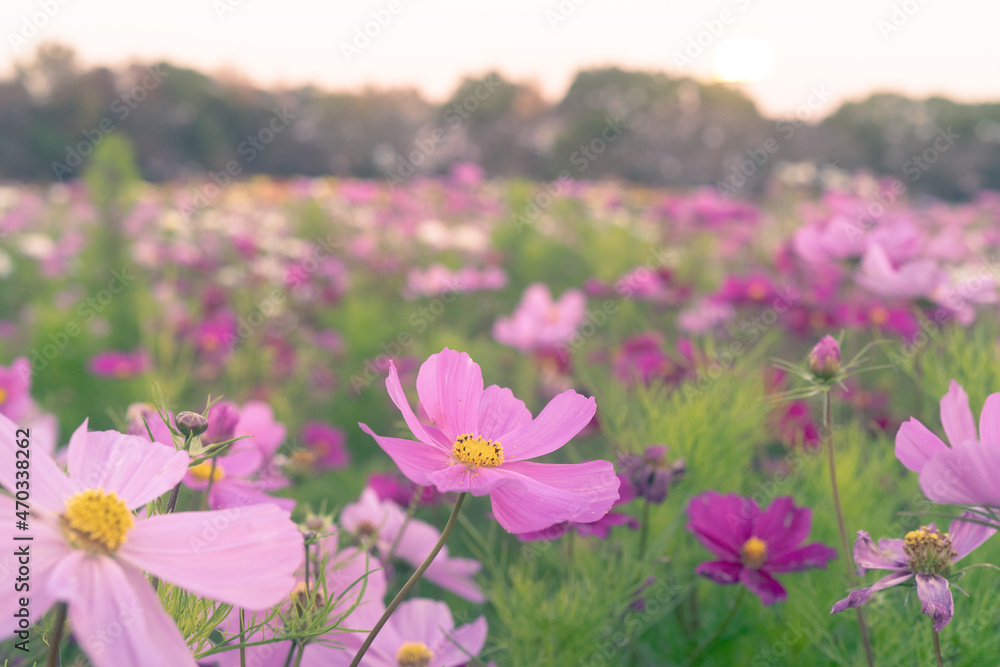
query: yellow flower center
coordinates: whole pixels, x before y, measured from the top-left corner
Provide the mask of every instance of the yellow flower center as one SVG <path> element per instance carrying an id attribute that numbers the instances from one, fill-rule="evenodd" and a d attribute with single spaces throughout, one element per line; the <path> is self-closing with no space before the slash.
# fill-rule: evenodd
<path id="1" fill-rule="evenodd" d="M 873 308 L 869 315 L 872 322 L 879 325 L 884 324 L 888 321 L 889 317 L 888 311 L 884 307 L 878 306 Z"/>
<path id="2" fill-rule="evenodd" d="M 290 458 L 291 464 L 295 467 L 306 469 L 312 467 L 318 458 L 315 452 L 305 449 L 301 449 L 293 452 Z"/>
<path id="3" fill-rule="evenodd" d="M 8 393 L 4 388 L 0 387 L 0 404 L 1 406 L 6 400 L 8 396 Z"/>
<path id="4" fill-rule="evenodd" d="M 106 493 L 101 489 L 90 489 L 73 495 L 67 500 L 65 510 L 60 519 L 61 530 L 72 546 L 94 553 L 110 554 L 114 552 L 124 543 L 127 532 L 133 527 L 134 519 L 123 500 L 118 498 L 114 492 Z"/>
<path id="5" fill-rule="evenodd" d="M 491 468 L 501 465 L 504 461 L 503 449 L 499 441 L 486 440 L 471 433 L 460 435 L 457 439 L 452 452 L 455 459 L 469 467 L 482 467 Z"/>
<path id="6" fill-rule="evenodd" d="M 399 667 L 427 667 L 433 658 L 433 653 L 423 642 L 404 642 L 397 652 L 396 656 Z"/>
<path id="7" fill-rule="evenodd" d="M 758 282 L 754 282 L 749 287 L 747 291 L 748 296 L 752 299 L 757 300 L 763 299 L 767 293 L 766 286 Z"/>
<path id="8" fill-rule="evenodd" d="M 755 537 L 751 537 L 745 542 L 740 551 L 741 561 L 745 566 L 755 569 L 759 568 L 767 561 L 767 543 Z"/>
<path id="9" fill-rule="evenodd" d="M 904 545 L 904 552 L 909 558 L 908 564 L 913 571 L 931 574 L 949 575 L 951 570 L 951 561 L 957 554 L 953 547 L 947 532 L 938 532 L 927 526 L 922 526 L 919 530 L 911 531 L 905 536 Z"/>
<path id="10" fill-rule="evenodd" d="M 225 474 L 221 465 L 216 461 L 214 472 L 212 469 L 212 461 L 208 460 L 189 468 L 189 472 L 196 478 L 200 480 L 207 480 L 211 477 L 212 481 L 216 482 L 224 478 Z"/>

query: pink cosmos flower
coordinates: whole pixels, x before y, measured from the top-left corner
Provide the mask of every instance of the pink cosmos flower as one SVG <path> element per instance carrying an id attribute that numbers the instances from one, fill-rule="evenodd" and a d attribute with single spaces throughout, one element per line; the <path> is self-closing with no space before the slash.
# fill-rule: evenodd
<path id="1" fill-rule="evenodd" d="M 419 442 L 376 435 L 366 424 L 359 424 L 392 458 L 406 476 L 417 485 L 433 485 L 441 492 L 470 492 L 476 496 L 491 495 L 494 516 L 505 529 L 513 533 L 532 532 L 566 520 L 587 523 L 598 520 L 608 512 L 617 498 L 619 482 L 609 461 L 594 461 L 577 464 L 548 464 L 527 461 L 559 449 L 590 422 L 596 411 L 596 402 L 568 389 L 554 398 L 534 420 L 522 401 L 515 398 L 510 390 L 493 385 L 484 390 L 481 369 L 467 354 L 446 349 L 432 356 L 421 366 L 416 382 L 420 406 L 432 423 L 420 423 L 404 395 L 394 364 L 390 364 L 390 372 L 386 385 L 390 396 Z"/>
<path id="2" fill-rule="evenodd" d="M 874 592 L 915 580 L 917 594 L 922 604 L 922 612 L 932 618 L 935 630 L 940 631 L 949 623 L 954 613 L 954 604 L 947 577 L 951 572 L 952 564 L 963 558 L 995 533 L 997 529 L 983 524 L 984 517 L 978 513 L 965 512 L 952 523 L 949 532 L 938 531 L 934 523 L 908 533 L 904 539 L 880 539 L 877 546 L 866 531 L 859 531 L 853 550 L 854 558 L 861 575 L 868 569 L 884 569 L 894 571 L 867 588 L 851 591 L 848 597 L 836 603 L 830 613 L 836 613 L 865 604 Z M 975 521 L 961 521 L 962 516 Z"/>
<path id="3" fill-rule="evenodd" d="M 293 574 L 302 562 L 302 537 L 288 513 L 272 505 L 243 508 L 234 512 L 189 512 L 141 518 L 134 513 L 169 490 L 185 475 L 189 461 L 188 454 L 113 431 L 87 433 L 87 421 L 70 438 L 67 475 L 49 456 L 35 452 L 32 460 L 30 529 L 17 533 L 11 520 L 2 531 L 9 545 L 15 536 L 32 536 L 31 622 L 36 622 L 55 601 L 68 602 L 68 616 L 75 636 L 96 665 L 110 667 L 122 665 L 196 665 L 186 643 L 142 572 L 147 572 L 199 595 L 250 608 L 264 608 L 280 602 L 294 584 Z M 18 450 L 14 423 L 0 416 L 0 455 L 13 462 Z M 7 581 L 0 589 L 0 603 L 7 609 L 18 609 L 15 588 Z M 10 492 L 19 488 L 14 466 L 0 469 L 0 484 Z M 8 614 L 0 623 L 0 636 L 11 637 L 17 628 L 17 619 Z M 0 496 L 0 506 L 13 517 L 16 503 L 8 496 Z M 108 632 L 113 625 L 120 633 Z"/>
<path id="4" fill-rule="evenodd" d="M 28 359 L 24 357 L 19 357 L 12 362 L 9 367 L 0 366 L 0 414 L 5 416 L 14 421 L 19 421 L 33 407 L 33 401 L 30 395 L 31 377 L 31 365 Z"/>
<path id="5" fill-rule="evenodd" d="M 151 361 L 147 352 L 141 349 L 137 349 L 131 352 L 127 352 L 112 350 L 99 353 L 92 358 L 88 365 L 88 369 L 91 374 L 102 378 L 108 378 L 125 379 L 137 377 L 151 369 Z"/>
<path id="6" fill-rule="evenodd" d="M 542 349 L 554 348 L 573 340 L 577 329 L 585 320 L 586 298 L 580 290 L 567 290 L 558 301 L 554 301 L 547 285 L 537 282 L 528 287 L 512 316 L 499 319 L 494 325 L 493 336 L 499 342 L 527 353 Z"/>
<path id="7" fill-rule="evenodd" d="M 825 569 L 828 561 L 836 557 L 835 550 L 818 542 L 800 546 L 810 531 L 811 509 L 797 508 L 790 496 L 778 497 L 762 512 L 755 501 L 734 494 L 722 495 L 712 490 L 692 499 L 688 507 L 689 522 L 687 527 L 707 549 L 720 559 L 699 564 L 695 572 L 721 584 L 741 583 L 760 598 L 765 606 L 788 598 L 785 589 L 771 574 L 804 570 L 816 567 Z"/>
<path id="8" fill-rule="evenodd" d="M 467 663 L 470 655 L 477 656 L 484 646 L 488 630 L 486 620 L 482 615 L 472 623 L 456 628 L 449 607 L 443 602 L 417 598 L 402 603 L 389 619 L 365 656 L 364 664 L 368 667 L 398 667 L 402 665 L 433 665 L 437 667 L 458 667 Z M 331 655 L 331 665 L 348 665 L 353 657 L 342 650 L 339 656 Z"/>
<path id="9" fill-rule="evenodd" d="M 301 431 L 301 435 L 305 448 L 301 453 L 303 462 L 308 462 L 311 467 L 321 470 L 340 468 L 347 466 L 350 462 L 350 454 L 345 445 L 346 441 L 346 434 L 342 430 L 332 425 L 316 421 L 311 421 L 304 424 Z"/>
<path id="10" fill-rule="evenodd" d="M 404 511 L 395 502 L 379 500 L 374 490 L 366 487 L 357 502 L 346 505 L 340 514 L 340 522 L 344 530 L 364 540 L 373 539 L 382 559 L 386 557 L 395 543 L 395 556 L 406 562 L 414 568 L 419 567 L 434 547 L 441 535 L 440 531 L 424 521 L 413 519 L 406 523 Z M 481 564 L 473 559 L 451 557 L 445 545 L 423 575 L 425 579 L 470 601 L 481 604 L 486 598 L 472 577 L 481 569 Z"/>
<path id="11" fill-rule="evenodd" d="M 900 426 L 895 443 L 895 453 L 900 462 L 910 470 L 920 473 L 928 462 L 938 454 L 949 451 L 949 447 L 936 435 L 914 417 Z M 952 448 L 958 448 L 969 443 L 978 443 L 980 438 L 970 407 L 967 393 L 955 380 L 951 380 L 949 389 L 940 402 L 940 419 Z M 979 430 L 982 434 L 983 441 L 994 447 L 1000 445 L 1000 392 L 988 396 L 981 413 Z"/>
<path id="12" fill-rule="evenodd" d="M 942 284 L 945 277 L 934 260 L 922 259 L 912 261 L 895 268 L 884 250 L 879 244 L 872 244 L 866 251 L 861 263 L 861 271 L 857 277 L 857 282 L 872 292 L 886 297 L 912 299 L 930 296 L 938 286 Z"/>

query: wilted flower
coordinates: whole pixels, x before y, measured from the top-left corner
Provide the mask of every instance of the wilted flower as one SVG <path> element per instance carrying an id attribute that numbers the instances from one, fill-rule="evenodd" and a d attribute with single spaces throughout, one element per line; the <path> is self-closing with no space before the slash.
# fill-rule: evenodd
<path id="1" fill-rule="evenodd" d="M 880 539 L 877 546 L 866 531 L 859 531 L 854 547 L 854 559 L 862 575 L 866 569 L 885 569 L 894 571 L 867 588 L 851 591 L 848 597 L 836 603 L 830 613 L 835 613 L 865 604 L 874 592 L 915 580 L 917 594 L 922 604 L 922 612 L 934 620 L 934 630 L 939 631 L 949 623 L 954 613 L 954 605 L 947 577 L 952 573 L 952 564 L 963 558 L 995 533 L 997 529 L 983 524 L 984 516 L 974 512 L 965 512 L 952 523 L 949 532 L 938 531 L 934 523 L 909 532 L 904 539 Z"/>
<path id="2" fill-rule="evenodd" d="M 634 454 L 626 455 L 621 458 L 620 464 L 627 474 L 630 482 L 637 496 L 644 498 L 651 503 L 659 504 L 665 500 L 670 486 L 680 481 L 686 470 L 683 459 L 671 463 L 666 460 L 667 446 L 663 445 L 654 445 L 646 448 L 645 452 L 642 456 Z"/>

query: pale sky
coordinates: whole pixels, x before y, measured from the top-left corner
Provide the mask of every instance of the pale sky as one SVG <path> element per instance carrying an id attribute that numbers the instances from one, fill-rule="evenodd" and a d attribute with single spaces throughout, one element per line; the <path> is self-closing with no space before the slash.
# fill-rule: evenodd
<path id="1" fill-rule="evenodd" d="M 536 82 L 549 100 L 559 99 L 580 68 L 615 65 L 625 68 L 692 74 L 705 80 L 744 67 L 751 71 L 734 76 L 764 76 L 760 81 L 737 83 L 770 115 L 788 114 L 809 100 L 811 91 L 820 86 L 831 94 L 820 114 L 844 100 L 858 99 L 880 89 L 922 97 L 938 93 L 963 101 L 1000 101 L 1000 1 L 987 0 L 842 0 L 834 3 L 811 0 L 722 0 L 706 3 L 675 0 L 371 0 L 175 0 L 156 2 L 129 0 L 0 0 L 0 75 L 8 75 L 15 60 L 26 58 L 44 40 L 72 45 L 84 65 L 119 65 L 132 60 L 163 60 L 208 71 L 236 70 L 260 85 L 294 86 L 307 83 L 336 91 L 364 86 L 416 86 L 435 102 L 443 99 L 464 75 L 479 76 L 494 68 L 513 80 Z M 384 23 L 367 45 L 355 46 L 356 31 L 380 15 Z M 689 62 L 680 61 L 690 43 L 700 40 L 703 47 Z M 343 45 L 358 48 L 348 59 Z"/>

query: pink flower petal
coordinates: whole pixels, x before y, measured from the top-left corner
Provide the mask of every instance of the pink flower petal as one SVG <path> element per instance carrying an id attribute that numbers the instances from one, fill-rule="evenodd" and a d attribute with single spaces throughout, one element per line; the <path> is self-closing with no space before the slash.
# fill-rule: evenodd
<path id="1" fill-rule="evenodd" d="M 782 585 L 765 571 L 749 568 L 744 568 L 740 574 L 740 581 L 753 593 L 759 596 L 763 605 L 768 606 L 776 602 L 786 600 L 787 594 Z"/>
<path id="2" fill-rule="evenodd" d="M 692 499 L 688 507 L 689 522 L 687 527 L 709 551 L 721 558 L 739 560 L 741 547 L 751 535 L 752 526 L 760 511 L 755 502 L 734 494 L 722 495 L 710 490 Z"/>
<path id="3" fill-rule="evenodd" d="M 223 479 L 213 484 L 210 494 L 209 503 L 209 508 L 215 510 L 263 504 L 270 504 L 289 512 L 295 508 L 296 500 L 289 498 L 282 498 L 269 495 L 260 489 L 260 483 L 256 481 L 250 481 L 238 479 Z"/>
<path id="4" fill-rule="evenodd" d="M 485 389 L 479 407 L 478 426 L 475 434 L 490 440 L 496 440 L 508 433 L 532 421 L 531 414 L 523 402 L 515 397 L 510 389 L 492 385 Z"/>
<path id="5" fill-rule="evenodd" d="M 743 566 L 740 562 L 724 561 L 709 561 L 699 564 L 695 569 L 695 573 L 706 577 L 717 583 L 724 584 L 734 584 L 738 582 Z"/>
<path id="6" fill-rule="evenodd" d="M 62 512 L 65 506 L 65 500 L 73 494 L 73 487 L 67 476 L 47 453 L 35 450 L 33 446 L 29 446 L 31 472 L 30 477 L 31 506 L 36 509 L 42 509 L 57 513 Z M 24 451 L 17 446 L 18 439 L 16 433 L 19 427 L 0 413 L 0 459 L 8 463 L 0 466 L 0 484 L 12 494 L 16 492 L 17 472 L 15 463 L 18 459 L 17 451 Z M 29 445 L 32 439 L 29 431 Z"/>
<path id="7" fill-rule="evenodd" d="M 461 434 L 477 432 L 481 399 L 484 393 L 481 369 L 466 352 L 461 353 L 445 348 L 441 352 L 430 356 L 421 366 L 417 376 L 416 385 L 420 403 L 435 425 L 453 442 Z"/>
<path id="8" fill-rule="evenodd" d="M 954 612 L 954 604 L 948 581 L 941 576 L 921 573 L 916 573 L 916 580 L 917 593 L 922 605 L 921 611 L 934 621 L 934 630 L 941 631 L 952 619 Z"/>
<path id="9" fill-rule="evenodd" d="M 998 527 L 992 527 L 984 524 L 986 517 L 976 512 L 964 511 L 950 524 L 948 533 L 957 556 L 951 560 L 955 562 L 961 559 L 982 544 L 996 533 Z M 971 521 L 962 521 L 963 518 L 971 519 Z"/>
<path id="10" fill-rule="evenodd" d="M 813 543 L 785 553 L 778 557 L 769 557 L 763 568 L 769 572 L 777 573 L 799 571 L 814 568 L 826 568 L 828 561 L 837 558 L 837 554 L 835 550 L 821 543 Z"/>
<path id="11" fill-rule="evenodd" d="M 20 597 L 28 597 L 32 623 L 37 622 L 48 609 L 56 602 L 57 598 L 41 583 L 47 580 L 53 568 L 63 559 L 73 553 L 58 527 L 33 514 L 29 531 L 17 531 L 12 520 L 4 523 L 0 535 L 7 546 L 0 557 L 0 609 L 8 611 L 0 617 L 0 640 L 12 636 L 17 629 L 17 620 L 12 614 L 19 608 Z M 30 591 L 16 591 L 15 586 L 26 582 L 17 582 L 20 564 L 17 552 L 23 547 L 27 547 L 30 555 Z M 14 517 L 15 507 L 14 499 L 0 494 L 0 510 L 3 516 Z M 32 536 L 33 540 L 15 541 L 14 537 Z"/>
<path id="12" fill-rule="evenodd" d="M 432 484 L 427 474 L 447 468 L 453 462 L 449 453 L 445 453 L 441 448 L 422 442 L 376 435 L 366 424 L 358 423 L 363 431 L 374 438 L 379 445 L 393 460 L 405 476 L 416 484 L 423 485 Z"/>
<path id="13" fill-rule="evenodd" d="M 102 488 L 107 492 L 115 492 L 131 510 L 140 507 L 166 493 L 183 478 L 189 463 L 188 453 L 153 443 L 138 436 L 125 435 L 115 431 L 91 432 L 81 431 L 87 426 L 85 422 L 71 437 L 68 453 L 68 468 L 70 477 L 80 490 Z"/>
<path id="14" fill-rule="evenodd" d="M 968 395 L 957 382 L 951 380 L 948 393 L 940 400 L 940 416 L 946 434 L 952 447 L 958 447 L 967 442 L 978 441 L 976 426 L 969 404 Z"/>
<path id="15" fill-rule="evenodd" d="M 501 469 L 519 474 L 551 487 L 577 494 L 588 501 L 587 507 L 566 519 L 579 523 L 589 523 L 603 518 L 615 504 L 619 497 L 618 489 L 621 481 L 610 462 L 597 460 L 576 464 L 552 464 L 529 462 L 517 462 L 504 464 Z"/>
<path id="16" fill-rule="evenodd" d="M 287 512 L 268 503 L 219 511 L 189 512 L 156 516 L 137 523 L 118 552 L 119 557 L 150 573 L 199 595 L 252 609 L 260 609 L 274 605 L 286 598 L 295 585 L 294 573 L 304 561 L 303 537 Z"/>
<path id="17" fill-rule="evenodd" d="M 851 591 L 847 597 L 837 602 L 831 609 L 831 613 L 838 613 L 850 608 L 858 607 L 868 602 L 872 593 L 901 584 L 910 579 L 914 576 L 912 572 L 908 571 L 895 572 L 880 579 L 870 587 Z"/>
<path id="18" fill-rule="evenodd" d="M 903 551 L 903 539 L 883 539 L 876 545 L 866 531 L 859 530 L 853 548 L 853 557 L 861 575 L 867 570 L 872 569 L 903 570 L 908 569 L 908 557 Z"/>
<path id="19" fill-rule="evenodd" d="M 260 401 L 250 401 L 241 408 L 239 420 L 234 430 L 234 436 L 250 435 L 249 442 L 260 451 L 265 458 L 271 458 L 285 440 L 287 432 L 285 426 L 275 420 L 272 408 L 267 404 Z"/>
<path id="20" fill-rule="evenodd" d="M 124 665 L 141 665 L 153 667 L 195 667 L 196 663 L 172 619 L 166 614 L 150 584 L 140 572 L 109 557 L 89 555 L 78 550 L 59 563 L 47 582 L 50 592 L 69 603 L 68 616 L 74 636 L 93 663 L 99 667 L 120 667 Z"/>
<path id="21" fill-rule="evenodd" d="M 469 655 L 478 656 L 485 645 L 488 632 L 487 620 L 481 616 L 473 622 L 457 628 L 437 643 L 431 647 L 435 663 L 448 667 L 456 667 L 469 663 Z"/>
<path id="22" fill-rule="evenodd" d="M 507 475 L 502 472 L 503 468 L 492 469 L 488 468 L 475 468 L 471 469 L 461 464 L 454 464 L 440 470 L 429 473 L 427 477 L 429 481 L 440 493 L 457 492 L 468 492 L 477 497 L 489 494 L 501 486 L 511 483 L 515 483 L 515 476 Z"/>
<path id="23" fill-rule="evenodd" d="M 422 424 L 414 413 L 409 404 L 399 381 L 398 374 L 394 362 L 390 361 L 389 374 L 386 380 L 386 387 L 391 399 L 401 413 L 407 426 L 416 438 L 426 444 L 446 452 L 450 453 L 455 440 L 455 437 L 449 438 L 436 427 Z"/>
<path id="24" fill-rule="evenodd" d="M 597 519 L 593 499 L 585 495 L 553 486 L 530 476 L 518 473 L 504 466 L 493 471 L 506 479 L 507 483 L 495 486 L 490 492 L 494 516 L 503 528 L 514 534 L 540 530 L 559 522 L 568 520 L 588 522 Z M 614 503 L 612 499 L 607 507 Z"/>
<path id="25" fill-rule="evenodd" d="M 980 415 L 980 440 L 985 443 L 1000 446 L 1000 393 L 994 393 L 987 397 Z"/>
<path id="26" fill-rule="evenodd" d="M 500 437 L 506 461 L 513 462 L 535 458 L 559 449 L 588 425 L 596 412 L 596 400 L 592 397 L 585 397 L 572 390 L 568 390 L 554 397 L 534 420 Z"/>
<path id="27" fill-rule="evenodd" d="M 952 448 L 939 453 L 926 463 L 920 473 L 919 482 L 926 497 L 933 502 L 966 505 L 1000 507 L 1000 488 L 996 483 L 1000 470 L 1000 447 L 990 444 L 984 444 L 972 441 L 963 446 Z"/>
<path id="28" fill-rule="evenodd" d="M 774 499 L 768 507 L 759 514 L 751 534 L 767 543 L 767 551 L 770 558 L 776 558 L 789 551 L 797 548 L 808 536 L 811 520 L 811 510 L 807 508 L 796 508 L 792 496 L 782 496 Z"/>
<path id="29" fill-rule="evenodd" d="M 935 454 L 948 448 L 946 444 L 918 420 L 912 418 L 907 422 L 902 424 L 897 433 L 895 444 L 895 453 L 897 458 L 906 468 L 919 473 L 925 464 Z"/>

